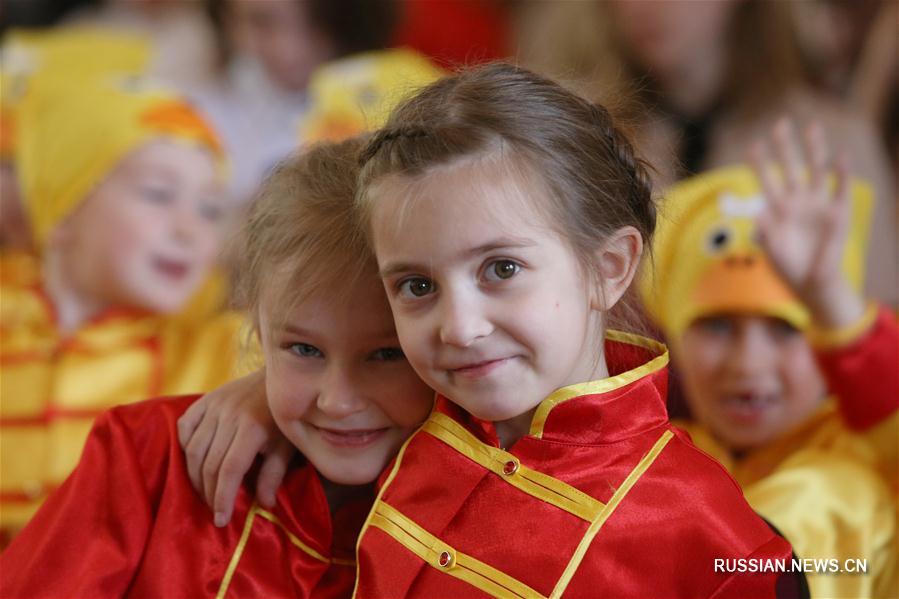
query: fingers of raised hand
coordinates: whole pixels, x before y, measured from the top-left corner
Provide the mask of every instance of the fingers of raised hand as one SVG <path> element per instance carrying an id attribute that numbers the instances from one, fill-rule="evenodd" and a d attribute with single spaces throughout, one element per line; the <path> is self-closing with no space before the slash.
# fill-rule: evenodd
<path id="1" fill-rule="evenodd" d="M 783 208 L 784 186 L 778 175 L 775 165 L 771 159 L 771 151 L 767 143 L 763 140 L 758 140 L 751 145 L 749 157 L 751 164 L 758 178 L 769 209 L 778 212 Z"/>
<path id="2" fill-rule="evenodd" d="M 817 122 L 813 122 L 805 131 L 803 138 L 806 154 L 809 159 L 809 176 L 811 189 L 817 198 L 821 198 L 825 196 L 828 183 L 827 178 L 831 169 L 829 148 L 823 127 Z"/>
<path id="3" fill-rule="evenodd" d="M 805 183 L 805 172 L 806 160 L 799 142 L 795 126 L 789 118 L 782 118 L 775 124 L 772 137 L 774 141 L 774 152 L 783 171 L 784 180 L 788 192 L 792 192 L 803 187 Z"/>

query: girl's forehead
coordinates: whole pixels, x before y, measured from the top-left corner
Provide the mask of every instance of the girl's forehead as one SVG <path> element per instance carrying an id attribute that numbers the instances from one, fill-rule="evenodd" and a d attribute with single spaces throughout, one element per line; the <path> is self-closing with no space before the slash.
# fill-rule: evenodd
<path id="1" fill-rule="evenodd" d="M 393 321 L 382 283 L 373 269 L 358 276 L 349 276 L 342 278 L 338 275 L 317 281 L 301 291 L 294 290 L 292 283 L 293 279 L 284 274 L 273 273 L 263 285 L 258 308 L 260 324 L 269 329 L 299 328 L 325 330 L 347 327 L 354 328 L 360 332 L 374 330 L 393 330 Z"/>
<path id="2" fill-rule="evenodd" d="M 547 208 L 550 201 L 546 185 L 535 173 L 519 160 L 487 155 L 435 167 L 413 177 L 393 175 L 379 182 L 371 190 L 373 204 L 372 217 L 372 229 L 376 242 L 379 237 L 407 236 L 410 228 L 430 227 L 446 233 L 459 234 L 458 226 L 466 225 L 491 226 L 498 228 L 545 228 L 550 220 Z"/>

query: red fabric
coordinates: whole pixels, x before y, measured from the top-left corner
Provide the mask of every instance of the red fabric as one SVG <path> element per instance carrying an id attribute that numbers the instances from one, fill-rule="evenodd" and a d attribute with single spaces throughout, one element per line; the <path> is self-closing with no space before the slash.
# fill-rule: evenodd
<path id="1" fill-rule="evenodd" d="M 579 397 L 558 405 L 549 414 L 542 438 L 524 437 L 509 450 L 525 466 L 552 476 L 605 503 L 666 430 L 675 435 L 606 521 L 591 543 L 564 596 L 654 597 L 774 597 L 781 573 L 714 573 L 715 558 L 785 559 L 788 568 L 792 549 L 751 510 L 736 483 L 719 464 L 693 446 L 686 434 L 669 425 L 664 403 L 667 372 L 663 369 L 609 393 Z M 589 526 L 587 522 L 523 492 L 424 431 L 410 441 L 396 475 L 383 491 L 382 500 L 458 551 L 469 555 L 549 596 Z M 363 533 L 358 552 L 360 568 L 357 597 L 448 596 L 481 596 L 481 591 L 425 563 L 380 529 L 369 527 Z M 492 425 L 475 419 L 441 397 L 437 407 L 484 441 L 495 446 L 498 442 Z M 635 367 L 649 356 L 634 362 L 634 348 L 607 344 L 612 374 Z"/>
<path id="2" fill-rule="evenodd" d="M 893 314 L 885 308 L 881 308 L 873 327 L 859 339 L 847 346 L 817 353 L 817 358 L 828 385 L 829 392 L 838 398 L 839 407 L 845 421 L 853 429 L 862 431 L 882 422 L 899 408 L 899 324 Z"/>
<path id="3" fill-rule="evenodd" d="M 197 397 L 147 401 L 109 410 L 96 421 L 76 470 L 52 496 L 0 557 L 0 597 L 171 597 L 216 596 L 245 527 L 253 500 L 250 482 L 240 491 L 231 523 L 221 530 L 212 524 L 212 514 L 191 487 L 177 437 L 176 420 Z M 342 597 L 350 594 L 355 578 L 355 566 L 326 564 L 294 545 L 282 528 L 257 514 L 226 596 L 307 597 Z M 349 529 L 333 534 L 326 498 L 315 470 L 310 465 L 296 464 L 279 492 L 273 513 L 290 533 L 323 556 L 353 560 L 355 538 L 370 504 L 348 506 L 349 515 L 338 512 L 339 521 L 350 521 Z"/>
<path id="4" fill-rule="evenodd" d="M 407 0 L 402 3 L 403 17 L 395 37 L 395 45 L 410 47 L 428 56 L 437 64 L 445 68 L 451 68 L 505 58 L 509 55 L 508 17 L 499 0 Z"/>

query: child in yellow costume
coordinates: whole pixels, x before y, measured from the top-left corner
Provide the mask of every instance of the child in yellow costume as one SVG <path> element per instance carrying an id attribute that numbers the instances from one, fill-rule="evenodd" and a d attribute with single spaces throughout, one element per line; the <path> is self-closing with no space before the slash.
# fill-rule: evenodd
<path id="1" fill-rule="evenodd" d="M 27 521 L 49 491 L 61 482 L 75 465 L 95 414 L 111 406 L 154 396 L 204 391 L 229 380 L 235 366 L 238 318 L 231 313 L 203 319 L 184 316 L 185 306 L 204 284 L 218 256 L 227 211 L 219 192 L 226 164 L 215 133 L 178 95 L 153 89 L 134 77 L 103 75 L 70 80 L 63 78 L 34 87 L 16 108 L 15 161 L 28 220 L 43 265 L 38 285 L 3 280 L 0 297 L 0 526 L 8 536 Z"/>
<path id="2" fill-rule="evenodd" d="M 377 129 L 384 124 L 391 111 L 399 102 L 444 74 L 442 70 L 432 64 L 425 56 L 408 49 L 391 49 L 361 53 L 327 63 L 312 74 L 308 90 L 310 109 L 300 125 L 300 138 L 303 143 L 342 140 L 366 131 Z"/>
<path id="3" fill-rule="evenodd" d="M 840 412 L 843 407 L 895 395 L 896 321 L 888 311 L 865 305 L 860 296 L 871 195 L 868 186 L 849 182 L 844 168 L 837 168 L 834 186 L 819 129 L 811 128 L 801 149 L 788 122 L 775 129 L 775 148 L 783 169 L 783 178 L 761 159 L 768 153 L 761 145 L 755 171 L 740 167 L 717 170 L 682 182 L 667 193 L 655 242 L 653 270 L 644 278 L 641 291 L 648 311 L 668 337 L 694 421 L 679 423 L 700 447 L 722 462 L 743 488 L 750 505 L 784 534 L 799 557 L 837 561 L 817 564 L 826 571 L 806 572 L 812 597 L 896 597 L 895 509 L 889 488 L 880 475 L 876 453 L 866 440 L 850 431 Z M 867 573 L 850 572 L 856 559 L 866 560 Z"/>
<path id="4" fill-rule="evenodd" d="M 89 27 L 72 27 L 59 30 L 13 30 L 6 35 L 0 54 L 0 279 L 6 282 L 36 283 L 40 277 L 40 265 L 21 202 L 15 164 L 16 107 L 27 97 L 34 94 L 46 81 L 51 83 L 62 78 L 91 77 L 105 73 L 114 73 L 135 75 L 144 72 L 149 60 L 150 49 L 146 40 L 140 37 Z"/>

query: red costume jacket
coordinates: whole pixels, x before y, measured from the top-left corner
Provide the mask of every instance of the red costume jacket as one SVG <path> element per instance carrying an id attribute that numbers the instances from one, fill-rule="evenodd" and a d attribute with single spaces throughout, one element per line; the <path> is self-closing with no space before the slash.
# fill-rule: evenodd
<path id="1" fill-rule="evenodd" d="M 355 597 L 467 597 L 489 595 L 512 597 L 772 597 L 797 582 L 792 576 L 770 572 L 778 558 L 790 566 L 791 546 L 751 510 L 736 483 L 719 464 L 693 446 L 686 434 L 670 426 L 665 408 L 667 351 L 660 344 L 629 335 L 611 332 L 606 346 L 611 378 L 559 389 L 538 406 L 529 433 L 507 451 L 500 449 L 493 424 L 475 419 L 442 397 L 423 428 L 407 442 L 386 478 L 363 530 L 357 551 L 359 567 Z M 768 572 L 739 573 L 758 568 Z"/>
<path id="2" fill-rule="evenodd" d="M 883 422 L 899 411 L 899 328 L 895 317 L 887 308 L 879 308 L 873 323 L 858 335 L 854 335 L 849 342 L 818 349 L 816 355 L 827 382 L 829 392 L 841 399 L 839 407 L 846 423 L 855 430 L 864 431 Z M 879 373 L 873 377 L 868 373 Z"/>
<path id="3" fill-rule="evenodd" d="M 0 597 L 21 597 L 346 597 L 352 589 L 355 573 L 353 554 L 355 541 L 370 502 L 345 507 L 337 514 L 338 528 L 334 532 L 325 495 L 315 470 L 307 463 L 293 468 L 279 491 L 276 507 L 269 512 L 253 502 L 253 485 L 245 484 L 238 497 L 231 523 L 222 529 L 214 527 L 211 512 L 190 485 L 177 435 L 176 420 L 197 397 L 154 400 L 112 409 L 99 417 L 89 437 L 80 462 L 73 474 L 48 500 L 0 558 Z"/>

